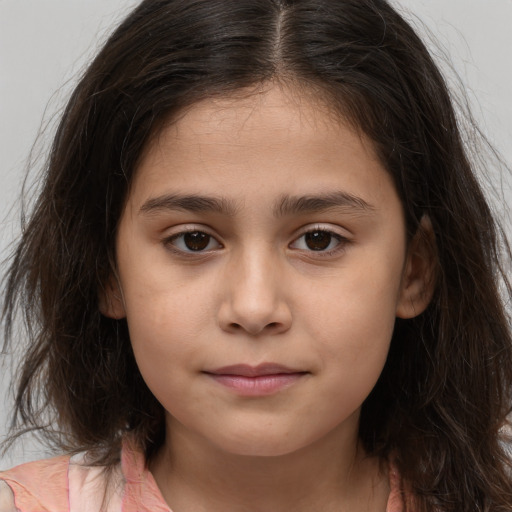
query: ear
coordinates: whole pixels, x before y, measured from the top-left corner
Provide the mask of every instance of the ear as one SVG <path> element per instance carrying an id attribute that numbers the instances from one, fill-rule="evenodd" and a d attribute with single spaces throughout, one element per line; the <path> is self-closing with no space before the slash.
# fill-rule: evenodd
<path id="1" fill-rule="evenodd" d="M 407 319 L 417 316 L 425 310 L 431 301 L 435 289 L 436 277 L 437 255 L 434 232 L 429 216 L 424 215 L 413 238 L 409 244 L 401 285 L 400 294 L 395 315 L 400 318 Z"/>
<path id="2" fill-rule="evenodd" d="M 117 319 L 121 319 L 126 317 L 126 313 L 124 303 L 122 291 L 117 277 L 112 275 L 107 282 L 99 291 L 99 308 L 101 313 L 108 318 Z"/>

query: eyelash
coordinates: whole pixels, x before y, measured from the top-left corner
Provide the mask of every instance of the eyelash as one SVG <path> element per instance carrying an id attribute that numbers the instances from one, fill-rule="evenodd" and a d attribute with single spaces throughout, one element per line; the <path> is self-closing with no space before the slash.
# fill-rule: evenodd
<path id="1" fill-rule="evenodd" d="M 195 255 L 203 255 L 211 252 L 212 249 L 205 250 L 205 249 L 194 251 L 196 250 L 178 248 L 175 243 L 177 240 L 182 239 L 188 234 L 197 234 L 206 235 L 208 238 L 208 242 L 206 246 L 207 248 L 209 246 L 212 240 L 216 241 L 219 246 L 215 248 L 222 248 L 222 244 L 217 241 L 215 237 L 202 229 L 192 228 L 181 231 L 166 238 L 163 241 L 164 246 L 168 249 L 180 255 L 188 254 Z"/>
<path id="2" fill-rule="evenodd" d="M 163 245 L 168 249 L 179 255 L 192 255 L 199 256 L 208 254 L 217 249 L 223 248 L 223 245 L 212 235 L 202 229 L 192 228 L 181 231 L 166 238 L 162 241 Z M 316 257 L 328 257 L 336 254 L 345 249 L 350 240 L 332 230 L 322 226 L 315 226 L 304 231 L 287 246 L 293 249 L 293 245 L 297 243 L 309 234 L 320 233 L 326 234 L 330 237 L 328 247 L 334 239 L 337 243 L 333 248 L 316 250 L 309 248 L 302 248 L 298 250 L 308 253 L 315 254 Z M 184 237 L 188 234 L 195 234 L 204 235 L 208 238 L 205 248 L 196 250 L 188 248 L 178 248 L 175 241 L 182 239 L 184 244 Z M 214 240 L 218 247 L 207 249 L 207 248 Z"/>
<path id="3" fill-rule="evenodd" d="M 313 254 L 317 257 L 326 257 L 333 256 L 346 249 L 346 247 L 350 240 L 336 232 L 324 226 L 318 225 L 306 230 L 299 235 L 289 246 L 296 244 L 302 239 L 308 235 L 319 233 L 327 234 L 329 237 L 329 246 L 334 239 L 337 243 L 332 249 L 316 250 L 310 248 L 306 249 L 299 249 L 309 254 L 309 253 Z"/>

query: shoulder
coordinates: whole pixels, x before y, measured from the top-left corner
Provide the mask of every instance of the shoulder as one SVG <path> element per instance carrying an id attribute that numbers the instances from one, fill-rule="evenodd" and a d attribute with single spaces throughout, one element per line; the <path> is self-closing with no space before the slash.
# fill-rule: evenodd
<path id="1" fill-rule="evenodd" d="M 39 510 L 43 512 L 64 512 L 68 510 L 68 477 L 69 457 L 62 456 L 21 465 L 4 472 L 0 472 L 0 490 L 2 499 L 1 503 L 4 508 L 0 508 L 1 512 L 12 510 L 18 510 L 22 512 L 26 510 Z M 12 508 L 13 500 L 16 508 Z"/>
<path id="2" fill-rule="evenodd" d="M 79 454 L 72 457 L 65 456 L 24 464 L 4 472 L 0 472 L 0 512 L 122 512 L 170 512 L 146 463 L 143 452 L 130 438 L 126 438 L 123 443 L 120 463 L 106 471 L 105 467 L 91 465 L 87 453 Z"/>
<path id="3" fill-rule="evenodd" d="M 90 512 L 104 510 L 104 505 L 108 504 L 108 511 L 116 512 L 122 510 L 115 492 L 107 492 L 107 482 L 114 482 L 113 489 L 117 489 L 118 478 L 115 471 L 110 473 L 111 479 L 109 479 L 103 468 L 85 465 L 82 454 L 74 457 L 64 456 L 23 464 L 4 472 L 0 472 L 0 512 L 82 512 Z"/>
<path id="4" fill-rule="evenodd" d="M 6 482 L 0 479 L 0 512 L 16 512 L 16 508 L 14 500 L 14 495 L 10 487 L 6 483 Z"/>

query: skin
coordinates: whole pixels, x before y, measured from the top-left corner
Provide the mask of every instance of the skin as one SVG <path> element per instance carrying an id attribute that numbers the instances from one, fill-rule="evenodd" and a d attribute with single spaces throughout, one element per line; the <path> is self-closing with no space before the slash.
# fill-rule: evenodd
<path id="1" fill-rule="evenodd" d="M 428 255 L 418 242 L 407 244 L 402 206 L 391 179 L 366 138 L 333 116 L 321 105 L 291 90 L 272 84 L 255 94 L 202 101 L 164 128 L 148 147 L 137 171 L 120 223 L 117 240 L 118 278 L 101 304 L 104 315 L 127 319 L 136 360 L 147 384 L 166 411 L 167 441 L 150 466 L 164 497 L 175 512 L 196 511 L 385 510 L 389 490 L 385 468 L 361 450 L 357 437 L 360 406 L 377 381 L 385 362 L 396 317 L 410 318 L 427 307 Z M 243 363 L 254 366 L 266 362 L 278 363 L 302 373 L 292 384 L 266 396 L 243 396 L 214 380 L 209 372 L 224 366 Z M 208 243 L 203 250 L 190 251 L 190 239 L 197 236 Z M 296 198 L 322 198 L 315 208 Z M 190 196 L 217 199 L 213 204 L 190 200 Z M 308 232 L 322 237 L 319 249 Z M 191 231 L 208 235 L 182 235 Z"/>

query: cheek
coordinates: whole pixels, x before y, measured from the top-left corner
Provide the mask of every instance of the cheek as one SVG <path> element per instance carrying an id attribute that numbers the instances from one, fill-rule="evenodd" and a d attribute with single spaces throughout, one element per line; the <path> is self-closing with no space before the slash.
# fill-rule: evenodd
<path id="1" fill-rule="evenodd" d="M 359 387 L 373 386 L 385 363 L 395 323 L 396 305 L 400 287 L 401 267 L 396 262 L 394 266 L 363 264 L 359 267 L 354 265 L 347 267 L 348 271 L 331 280 L 320 292 L 311 297 L 308 305 L 311 321 L 305 329 L 310 330 L 310 338 L 314 339 L 323 367 L 338 368 L 341 374 L 337 377 L 333 371 L 333 378 L 343 379 L 348 389 L 354 389 L 357 393 Z"/>
<path id="2" fill-rule="evenodd" d="M 315 349 L 322 354 L 318 359 L 320 362 L 319 373 L 326 377 L 324 391 L 325 402 L 332 409 L 335 419 L 344 415 L 349 411 L 356 411 L 361 405 L 373 389 L 384 367 L 388 355 L 394 322 L 392 318 L 378 318 L 355 314 L 339 315 L 340 322 L 331 328 L 328 337 L 317 335 L 320 342 Z"/>
<path id="3" fill-rule="evenodd" d="M 211 306 L 208 302 L 208 295 L 193 289 L 180 289 L 180 285 L 161 279 L 153 279 L 150 272 L 138 285 L 135 279 L 125 281 L 132 283 L 130 289 L 126 291 L 126 310 L 131 342 L 139 368 L 150 389 L 157 395 L 159 389 L 169 389 L 170 393 L 191 362 L 201 363 L 201 354 L 204 347 L 197 341 L 204 338 L 200 335 L 205 330 L 211 316 Z"/>
<path id="4" fill-rule="evenodd" d="M 131 341 L 135 351 L 141 353 L 141 357 L 151 358 L 157 361 L 164 357 L 178 360 L 199 350 L 197 341 L 208 319 L 208 308 L 197 307 L 197 303 L 193 299 L 181 296 L 178 301 L 167 295 L 163 297 L 153 297 L 128 306 L 127 315 Z"/>
<path id="5" fill-rule="evenodd" d="M 120 266 L 127 318 L 133 340 L 137 342 L 141 339 L 151 338 L 151 343 L 161 343 L 167 346 L 169 338 L 183 339 L 184 344 L 190 335 L 203 328 L 207 319 L 211 316 L 213 294 L 212 289 L 212 279 L 195 271 L 178 271 L 175 265 L 170 264 L 168 255 L 163 251 L 154 250 L 138 253 L 134 249 L 135 257 Z M 138 260 L 134 264 L 133 259 Z"/>
<path id="6" fill-rule="evenodd" d="M 149 311 L 145 315 L 143 310 L 140 315 L 131 315 L 128 324 L 134 355 L 140 372 L 148 387 L 160 403 L 168 410 L 176 411 L 194 409 L 193 389 L 185 389 L 191 375 L 200 370 L 204 349 L 197 341 L 198 335 L 197 318 L 193 319 L 182 313 L 186 308 L 186 304 L 182 308 L 174 302 L 165 306 L 160 306 Z"/>
<path id="7" fill-rule="evenodd" d="M 182 396 L 178 386 L 183 382 L 186 370 L 195 371 L 197 366 L 202 364 L 204 348 L 200 340 L 211 339 L 203 335 L 212 321 L 213 296 L 211 279 L 200 278 L 197 271 L 177 271 L 176 266 L 170 265 L 168 256 L 165 252 L 132 240 L 129 236 L 125 236 L 125 249 L 120 255 L 118 263 L 124 298 L 127 322 L 134 354 L 141 373 L 149 387 L 160 401 L 165 401 L 167 396 Z"/>

